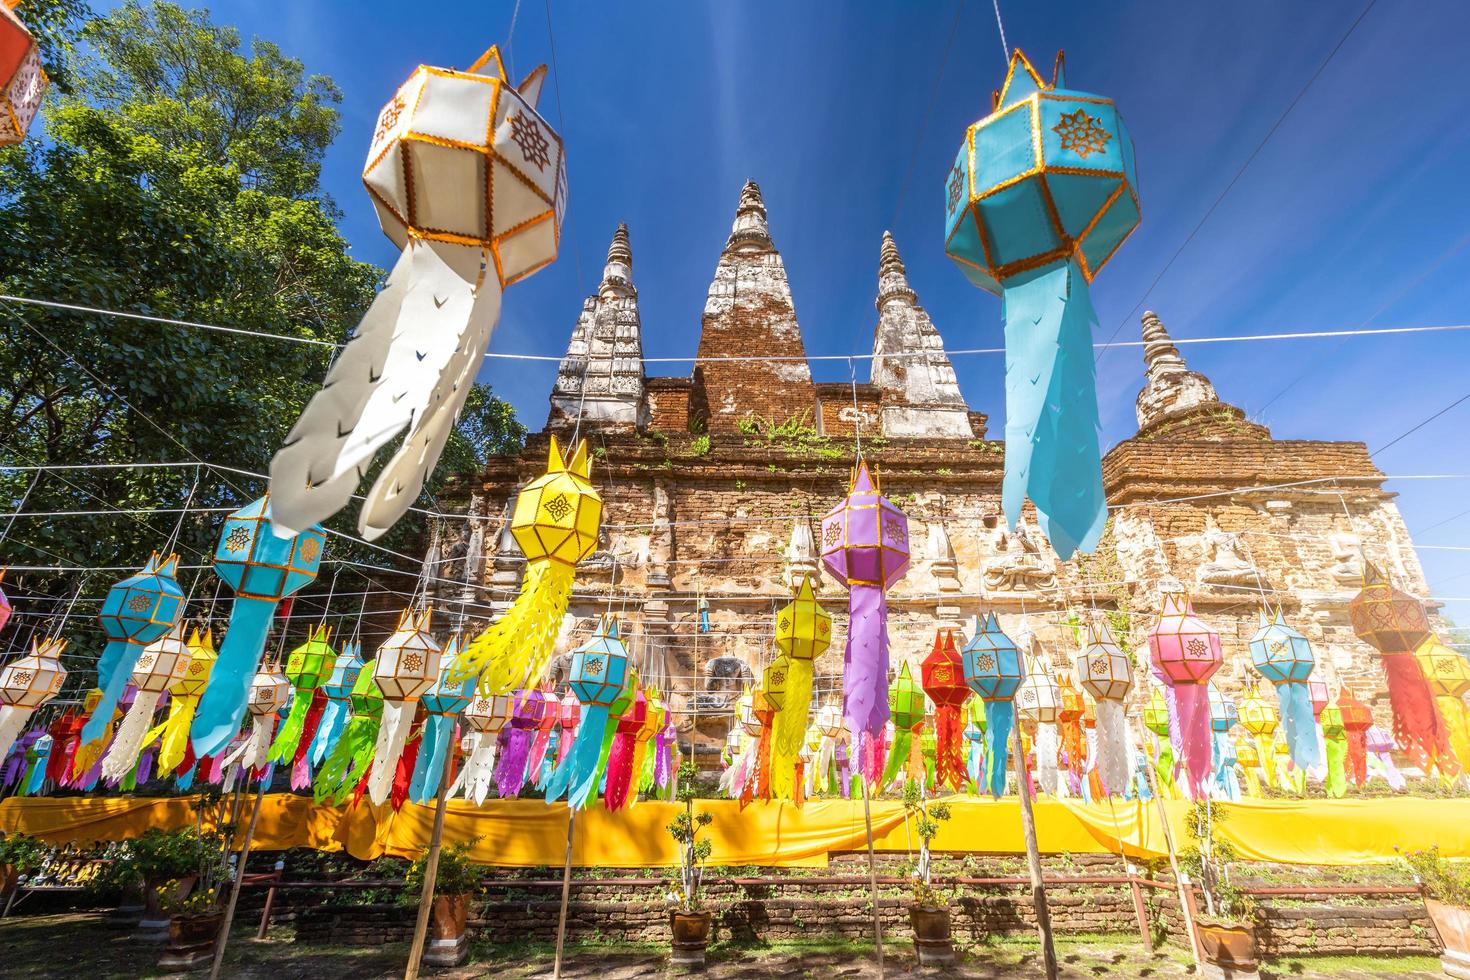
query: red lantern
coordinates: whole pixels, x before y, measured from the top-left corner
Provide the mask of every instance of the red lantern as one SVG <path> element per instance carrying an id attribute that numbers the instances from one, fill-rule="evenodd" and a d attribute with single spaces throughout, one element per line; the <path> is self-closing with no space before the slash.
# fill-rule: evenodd
<path id="1" fill-rule="evenodd" d="M 1431 634 L 1426 611 L 1419 600 L 1393 587 L 1381 570 L 1370 562 L 1364 562 L 1364 588 L 1349 602 L 1349 614 L 1355 634 L 1380 652 L 1386 674 L 1396 743 L 1419 766 L 1426 769 L 1432 764 L 1448 777 L 1460 770 L 1450 747 L 1449 733 L 1414 653 Z"/>
<path id="2" fill-rule="evenodd" d="M 1348 743 L 1347 769 L 1355 784 L 1362 785 L 1367 781 L 1367 757 L 1366 734 L 1374 723 L 1371 710 L 1345 687 L 1338 695 L 1337 702 Z"/>
<path id="3" fill-rule="evenodd" d="M 944 629 L 937 632 L 933 649 L 921 664 L 922 689 L 935 704 L 936 765 L 936 782 L 958 791 L 967 778 L 963 747 L 964 720 L 962 710 L 970 691 L 964 677 L 963 664 L 952 630 Z"/>
<path id="4" fill-rule="evenodd" d="M 33 37 L 10 8 L 16 5 L 17 0 L 0 0 L 0 146 L 13 145 L 21 142 L 39 109 L 49 82 L 41 63 L 38 45 Z"/>

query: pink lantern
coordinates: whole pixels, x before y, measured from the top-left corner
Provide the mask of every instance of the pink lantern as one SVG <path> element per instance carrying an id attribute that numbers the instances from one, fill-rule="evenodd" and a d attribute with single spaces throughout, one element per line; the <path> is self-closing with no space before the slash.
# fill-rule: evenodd
<path id="1" fill-rule="evenodd" d="M 1197 799 L 1202 796 L 1212 771 L 1210 716 L 1206 684 L 1224 662 L 1220 636 L 1195 616 L 1188 595 L 1179 590 L 1163 592 L 1160 617 L 1147 636 L 1153 666 L 1174 692 L 1183 753 L 1192 793 Z"/>

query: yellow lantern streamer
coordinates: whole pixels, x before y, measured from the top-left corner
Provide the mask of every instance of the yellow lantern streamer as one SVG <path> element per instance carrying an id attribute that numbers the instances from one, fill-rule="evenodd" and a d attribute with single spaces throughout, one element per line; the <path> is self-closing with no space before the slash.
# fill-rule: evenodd
<path id="1" fill-rule="evenodd" d="M 187 753 L 190 729 L 196 709 L 218 655 L 214 645 L 211 631 L 196 628 L 186 643 L 192 656 L 185 674 L 169 686 L 170 700 L 168 718 L 148 732 L 143 743 L 145 747 L 161 739 L 156 773 L 160 778 L 173 772 L 179 767 Z"/>
<path id="2" fill-rule="evenodd" d="M 590 482 L 590 466 L 585 439 L 578 446 L 569 465 L 564 459 L 554 435 L 550 442 L 548 471 L 519 491 L 511 519 L 511 531 L 528 562 L 521 592 L 509 611 L 472 641 L 457 661 L 450 676 L 451 683 L 479 674 L 478 689 L 484 695 L 504 694 L 537 680 L 545 669 L 570 598 L 576 565 L 596 549 L 602 512 L 602 499 Z"/>
<path id="3" fill-rule="evenodd" d="M 1434 696 L 1436 703 L 1449 731 L 1450 745 L 1463 770 L 1470 771 L 1470 714 L 1462 697 L 1470 690 L 1470 664 L 1456 651 L 1444 645 L 1436 635 L 1431 634 L 1417 650 L 1415 656 Z M 1454 776 L 1447 777 L 1440 769 L 1440 778 L 1447 786 L 1454 782 Z"/>
<path id="4" fill-rule="evenodd" d="M 782 608 L 777 615 L 776 642 L 783 655 L 774 663 L 784 663 L 784 698 L 777 712 L 774 723 L 770 785 L 773 798 L 795 799 L 796 791 L 795 765 L 805 739 L 813 687 L 813 661 L 829 647 L 831 635 L 831 617 L 816 601 L 811 575 L 804 575 L 791 602 Z M 769 675 L 767 689 L 771 687 Z"/>
<path id="5" fill-rule="evenodd" d="M 1236 747 L 1236 755 L 1237 763 L 1245 777 L 1246 787 L 1246 796 L 1253 798 L 1262 798 L 1262 792 L 1259 774 L 1259 758 L 1257 744 L 1249 739 L 1242 738 L 1237 740 Z"/>
<path id="6" fill-rule="evenodd" d="M 1278 785 L 1276 773 L 1276 752 L 1274 736 L 1279 725 L 1279 718 L 1276 708 L 1264 700 L 1253 685 L 1241 699 L 1238 705 L 1240 725 L 1255 738 L 1255 747 L 1260 769 L 1267 785 L 1272 786 Z"/>

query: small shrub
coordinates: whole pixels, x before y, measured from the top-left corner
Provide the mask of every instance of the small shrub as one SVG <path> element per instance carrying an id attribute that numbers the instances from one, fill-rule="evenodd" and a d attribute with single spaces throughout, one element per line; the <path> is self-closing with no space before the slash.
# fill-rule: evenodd
<path id="1" fill-rule="evenodd" d="M 470 849 L 481 839 L 477 837 L 467 841 L 458 841 L 441 847 L 438 863 L 434 889 L 434 896 L 476 895 L 482 888 L 482 874 L 479 867 L 469 857 Z M 407 891 L 403 896 L 404 901 L 417 905 L 422 894 L 428 859 L 427 847 L 407 870 L 404 879 Z"/>
<path id="2" fill-rule="evenodd" d="M 1449 863 L 1441 856 L 1437 845 L 1426 850 L 1417 850 L 1404 855 L 1402 859 L 1417 882 L 1421 884 L 1426 894 L 1431 898 L 1446 904 L 1470 908 L 1470 870 Z"/>
<path id="3" fill-rule="evenodd" d="M 27 875 L 39 869 L 50 847 L 35 837 L 16 832 L 0 838 L 0 864 L 12 864 L 20 875 Z"/>
<path id="4" fill-rule="evenodd" d="M 697 457 L 703 457 L 709 454 L 711 447 L 711 442 L 710 437 L 706 434 L 702 434 L 694 437 L 691 441 L 690 445 L 691 453 Z"/>

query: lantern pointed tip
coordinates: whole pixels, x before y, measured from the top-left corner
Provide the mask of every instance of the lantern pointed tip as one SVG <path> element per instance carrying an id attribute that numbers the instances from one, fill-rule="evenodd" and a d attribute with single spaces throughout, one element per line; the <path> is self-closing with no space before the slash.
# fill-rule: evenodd
<path id="1" fill-rule="evenodd" d="M 582 438 L 575 448 L 571 461 L 566 466 L 567 471 L 586 480 L 590 478 L 590 461 L 588 456 L 587 441 Z"/>
<path id="2" fill-rule="evenodd" d="M 859 457 L 854 467 L 850 487 L 849 494 L 860 492 L 876 492 L 877 484 L 869 469 L 865 458 Z"/>

